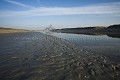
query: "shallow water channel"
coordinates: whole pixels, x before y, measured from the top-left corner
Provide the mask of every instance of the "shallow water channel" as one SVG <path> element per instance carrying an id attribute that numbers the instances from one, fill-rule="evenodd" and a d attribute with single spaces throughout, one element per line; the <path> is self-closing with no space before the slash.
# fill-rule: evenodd
<path id="1" fill-rule="evenodd" d="M 81 34 L 77 34 L 61 33 L 51 33 L 51 35 L 56 36 L 60 38 L 62 38 L 68 40 L 68 41 L 73 43 L 82 48 L 84 49 L 82 50 L 87 50 L 87 51 L 96 53 L 102 55 L 103 55 L 109 58 L 110 60 L 118 63 L 119 62 L 120 64 L 120 57 L 119 59 L 120 55 L 120 38 L 108 37 L 110 36 L 104 35 L 91 35 Z"/>

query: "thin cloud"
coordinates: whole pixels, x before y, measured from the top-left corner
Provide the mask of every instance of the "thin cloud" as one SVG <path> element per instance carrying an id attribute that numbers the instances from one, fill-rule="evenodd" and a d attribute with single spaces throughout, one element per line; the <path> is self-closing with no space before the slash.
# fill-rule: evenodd
<path id="1" fill-rule="evenodd" d="M 27 17 L 36 16 L 49 16 L 53 15 L 51 16 L 56 15 L 72 15 L 87 14 L 100 14 L 105 15 L 103 14 L 116 15 L 120 15 L 120 2 L 118 3 L 111 3 L 107 4 L 109 3 L 104 4 L 106 3 L 99 5 L 101 4 L 96 5 L 92 5 L 81 7 L 42 7 L 34 8 L 29 10 L 21 11 L 12 11 L 0 12 L 0 16 L 2 17 L 3 15 L 4 17 L 7 16 L 5 17 L 10 16 L 23 16 Z"/>
<path id="2" fill-rule="evenodd" d="M 29 8 L 35 8 L 33 6 L 27 5 L 16 1 L 10 0 L 3 0 L 6 2 L 19 6 Z"/>

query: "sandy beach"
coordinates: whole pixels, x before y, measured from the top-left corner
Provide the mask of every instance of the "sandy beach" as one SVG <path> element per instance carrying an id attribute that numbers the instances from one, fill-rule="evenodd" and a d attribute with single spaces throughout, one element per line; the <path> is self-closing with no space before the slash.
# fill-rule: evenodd
<path id="1" fill-rule="evenodd" d="M 25 33 L 13 33 L 5 34 L 1 33 L 0 36 L 0 43 L 1 41 L 0 48 L 0 79 L 3 80 L 119 80 L 120 76 L 120 64 L 111 62 L 106 57 L 83 50 L 75 45 L 63 39 L 48 35 L 38 32 L 29 32 Z"/>
<path id="2" fill-rule="evenodd" d="M 0 28 L 0 33 L 11 33 L 24 32 L 30 32 L 31 30 L 18 29 L 8 28 Z"/>

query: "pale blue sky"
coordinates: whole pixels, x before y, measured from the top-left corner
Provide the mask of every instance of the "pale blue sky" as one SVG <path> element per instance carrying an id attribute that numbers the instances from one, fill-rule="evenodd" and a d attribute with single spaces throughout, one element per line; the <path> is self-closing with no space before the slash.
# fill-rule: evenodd
<path id="1" fill-rule="evenodd" d="M 118 0 L 0 0 L 0 27 L 8 27 L 26 29 L 44 29 L 51 24 L 56 28 L 76 27 L 82 27 L 87 26 L 85 27 L 91 26 L 95 26 L 99 25 L 102 26 L 106 26 L 114 24 L 120 24 L 120 1 Z"/>

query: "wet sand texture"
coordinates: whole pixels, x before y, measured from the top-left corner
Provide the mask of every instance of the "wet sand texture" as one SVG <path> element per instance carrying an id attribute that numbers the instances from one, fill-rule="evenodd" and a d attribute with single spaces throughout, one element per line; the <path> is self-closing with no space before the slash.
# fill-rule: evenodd
<path id="1" fill-rule="evenodd" d="M 14 33 L 4 34 L 0 34 L 0 80 L 119 80 L 120 78 L 120 64 L 110 62 L 106 57 L 96 54 L 85 51 L 84 51 L 80 48 L 69 42 L 60 38 L 43 34 L 38 32 L 30 32 L 26 33 Z"/>

